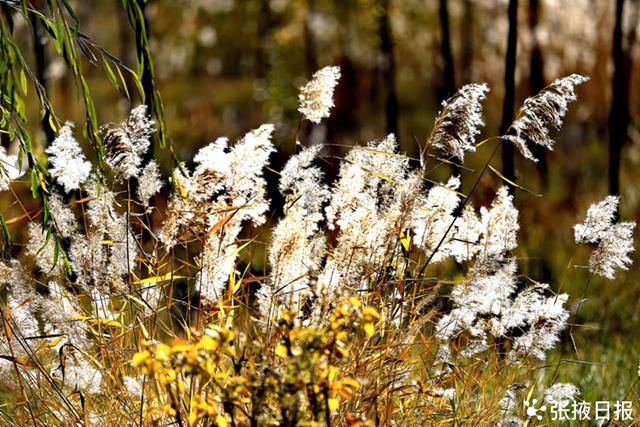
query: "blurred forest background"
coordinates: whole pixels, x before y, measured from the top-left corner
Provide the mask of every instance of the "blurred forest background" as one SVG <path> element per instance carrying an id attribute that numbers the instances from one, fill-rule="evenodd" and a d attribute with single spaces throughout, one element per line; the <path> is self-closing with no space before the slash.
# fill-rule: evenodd
<path id="1" fill-rule="evenodd" d="M 502 173 L 530 191 L 516 190 L 516 203 L 521 213 L 522 229 L 518 254 L 522 273 L 570 293 L 575 309 L 584 295 L 586 299 L 573 328 L 577 355 L 567 334 L 560 379 L 582 386 L 587 400 L 622 398 L 636 378 L 640 337 L 640 269 L 637 265 L 615 282 L 595 279 L 585 294 L 587 249 L 575 250 L 572 225 L 582 220 L 588 206 L 611 192 L 621 194 L 621 216 L 626 220 L 640 220 L 640 46 L 640 0 L 148 0 L 137 0 L 147 21 L 155 84 L 162 98 L 167 134 L 178 159 L 189 160 L 196 150 L 221 135 L 235 139 L 266 121 L 276 124 L 278 152 L 273 158 L 272 168 L 279 171 L 288 155 L 296 150 L 296 134 L 303 143 L 327 143 L 326 170 L 329 177 L 336 175 L 334 156 L 340 156 L 344 147 L 384 137 L 387 132 L 397 132 L 403 152 L 416 158 L 430 131 L 441 102 L 466 82 L 487 82 L 492 89 L 485 104 L 486 136 L 499 134 L 503 122 L 508 125 L 524 99 L 559 77 L 576 72 L 592 78 L 582 87 L 557 138 L 556 151 L 535 153 L 541 161 L 536 165 L 507 150 L 502 155 Z M 13 31 L 61 119 L 75 121 L 81 129 L 86 117 L 82 97 L 66 63 L 36 25 L 16 20 Z M 82 32 L 135 70 L 138 40 L 119 1 L 84 0 L 74 2 Z M 336 92 L 336 107 L 327 124 L 299 128 L 297 90 L 319 67 L 338 64 L 343 74 Z M 104 65 L 89 54 L 84 57 L 84 72 L 93 96 L 99 123 L 122 121 L 132 104 L 110 85 Z M 469 157 L 463 175 L 463 192 L 488 156 L 484 146 Z M 35 146 L 41 153 L 54 136 L 46 121 L 30 123 Z M 502 181 L 497 175 L 487 174 L 475 196 L 477 203 L 488 203 Z M 166 176 L 173 167 L 171 154 L 156 142 L 155 155 L 161 157 Z M 14 187 L 27 207 L 32 202 L 28 182 Z M 8 197 L 1 207 L 7 219 L 22 214 L 20 206 L 8 206 Z M 440 166 L 433 179 L 445 179 L 452 170 Z M 37 100 L 27 106 L 33 117 L 38 115 Z M 157 110 L 160 100 L 149 95 L 147 102 Z M 561 355 L 560 349 L 548 359 L 554 364 Z M 19 233 L 20 223 L 16 221 L 11 233 Z M 84 153 L 92 153 L 87 140 Z M 135 92 L 133 79 L 128 91 Z"/>

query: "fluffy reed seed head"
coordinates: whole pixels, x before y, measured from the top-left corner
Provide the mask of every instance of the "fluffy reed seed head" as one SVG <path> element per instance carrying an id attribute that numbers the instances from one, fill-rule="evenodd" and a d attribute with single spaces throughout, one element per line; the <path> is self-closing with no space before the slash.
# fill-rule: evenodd
<path id="1" fill-rule="evenodd" d="M 155 130 L 154 127 L 154 122 L 147 114 L 147 109 L 146 105 L 140 105 L 132 110 L 128 118 L 118 126 L 103 126 L 101 129 L 106 152 L 106 161 L 116 174 L 117 177 L 125 179 L 133 177 L 137 177 L 140 173 L 144 155 L 147 151 L 151 143 L 151 136 Z"/>
<path id="2" fill-rule="evenodd" d="M 340 68 L 336 66 L 327 66 L 314 73 L 311 80 L 307 84 L 300 88 L 298 111 L 307 119 L 312 122 L 318 124 L 325 118 L 329 117 L 331 109 L 334 105 L 333 97 L 334 91 L 340 77 Z"/>
<path id="3" fill-rule="evenodd" d="M 562 121 L 568 109 L 568 104 L 576 100 L 575 87 L 589 80 L 589 78 L 577 74 L 573 74 L 556 80 L 536 95 L 526 99 L 520 109 L 516 118 L 503 138 L 514 143 L 524 157 L 533 161 L 538 162 L 526 145 L 530 142 L 546 147 L 549 151 L 553 149 L 554 141 L 549 134 L 549 127 L 553 126 L 558 130 L 562 125 Z"/>
<path id="4" fill-rule="evenodd" d="M 482 118 L 482 102 L 490 88 L 484 84 L 468 84 L 459 89 L 452 97 L 442 103 L 442 109 L 439 113 L 431 133 L 430 142 L 434 148 L 450 156 L 457 157 L 460 161 L 464 161 L 464 151 L 476 151 L 475 142 L 476 136 L 480 134 L 479 128 L 484 125 Z"/>
<path id="5" fill-rule="evenodd" d="M 49 164 L 51 165 L 49 172 L 64 189 L 68 193 L 74 190 L 80 189 L 81 185 L 88 179 L 91 172 L 92 166 L 90 162 L 86 160 L 81 148 L 73 135 L 73 123 L 67 122 L 60 130 L 58 136 L 46 150 L 46 152 L 49 156 Z"/>
<path id="6" fill-rule="evenodd" d="M 626 222 L 614 223 L 619 203 L 619 196 L 607 196 L 603 201 L 590 205 L 584 222 L 574 226 L 574 235 L 576 243 L 589 244 L 596 246 L 589 260 L 589 268 L 591 273 L 610 279 L 614 279 L 617 270 L 628 270 L 632 262 L 629 254 L 634 251 L 633 236 L 636 222 Z"/>

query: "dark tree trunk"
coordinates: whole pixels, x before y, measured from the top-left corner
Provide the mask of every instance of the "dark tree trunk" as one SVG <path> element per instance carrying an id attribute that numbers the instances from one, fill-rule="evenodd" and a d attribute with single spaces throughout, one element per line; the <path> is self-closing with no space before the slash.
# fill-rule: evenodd
<path id="1" fill-rule="evenodd" d="M 473 81 L 473 22 L 473 7 L 472 0 L 463 0 L 463 22 L 462 35 L 463 45 L 461 55 L 462 78 L 464 83 L 469 83 Z"/>
<path id="2" fill-rule="evenodd" d="M 517 45 L 518 7 L 518 0 L 509 0 L 508 13 L 509 24 L 506 56 L 505 63 L 503 111 L 502 120 L 500 128 L 500 134 L 504 135 L 513 121 L 514 117 L 515 91 L 515 80 Z M 513 144 L 507 141 L 503 141 L 502 146 L 502 157 L 503 175 L 511 181 L 515 181 L 514 148 Z M 513 193 L 513 186 L 509 185 L 510 192 Z"/>
<path id="3" fill-rule="evenodd" d="M 538 30 L 541 17 L 541 0 L 529 0 L 528 15 L 529 30 L 532 44 L 529 61 L 530 68 L 529 85 L 529 89 L 530 95 L 534 95 L 540 92 L 546 85 L 544 74 L 544 60 L 538 36 Z M 536 273 L 536 277 L 540 277 L 545 283 L 550 283 L 554 281 L 553 275 L 553 271 L 551 267 L 549 257 L 544 255 L 551 253 L 550 241 L 542 239 L 540 243 L 539 252 L 536 260 L 531 259 L 530 266 Z M 536 164 L 537 169 L 543 191 L 548 188 L 548 178 L 547 149 L 539 144 L 532 144 L 531 148 L 533 155 L 539 160 Z"/>
<path id="4" fill-rule="evenodd" d="M 439 0 L 439 17 L 441 33 L 441 54 L 443 62 L 443 85 L 441 88 L 440 99 L 444 100 L 448 98 L 454 93 L 456 88 L 455 77 L 455 68 L 451 45 L 451 40 L 449 19 L 448 6 L 448 0 Z M 459 176 L 461 172 L 459 165 L 453 164 L 451 169 L 453 175 Z"/>
<path id="5" fill-rule="evenodd" d="M 448 7 L 448 0 L 439 0 L 439 16 L 441 32 L 441 53 L 444 67 L 444 78 L 441 98 L 445 99 L 451 96 L 454 92 L 456 88 L 455 77 L 455 68 L 451 45 L 451 40 Z"/>
<path id="6" fill-rule="evenodd" d="M 164 123 L 162 115 L 162 106 L 156 104 L 159 100 L 156 95 L 152 57 L 150 47 L 152 38 L 150 24 L 146 11 L 147 5 L 153 0 L 123 0 L 122 4 L 135 39 L 136 65 L 134 69 L 140 68 L 138 64 L 142 64 L 140 83 L 148 116 L 156 119 L 156 131 L 151 139 L 148 150 L 144 153 L 142 165 L 145 165 L 155 157 L 155 144 L 158 138 L 164 138 L 165 134 Z M 124 55 L 123 62 L 130 56 L 127 44 L 130 40 L 123 27 L 119 28 L 120 54 Z M 138 189 L 139 182 L 134 179 L 128 179 L 130 194 L 135 194 Z M 142 240 L 148 238 L 148 231 L 144 228 L 140 231 Z M 131 80 L 125 83 L 129 88 Z"/>
<path id="7" fill-rule="evenodd" d="M 269 0 L 260 0 L 260 5 L 257 26 L 257 34 L 255 58 L 255 76 L 259 79 L 263 79 L 266 77 L 269 64 L 266 47 L 266 40 L 269 34 L 269 30 L 271 23 L 271 9 Z"/>
<path id="8" fill-rule="evenodd" d="M 627 138 L 630 119 L 629 104 L 629 95 L 632 60 L 631 55 L 632 46 L 627 46 L 626 53 L 623 44 L 623 23 L 625 0 L 616 0 L 615 21 L 612 52 L 614 68 L 614 73 L 612 83 L 612 100 L 608 123 L 609 127 L 609 193 L 613 195 L 620 194 L 620 165 L 622 148 Z M 635 33 L 631 32 L 628 42 L 633 44 L 635 37 Z"/>
<path id="9" fill-rule="evenodd" d="M 391 24 L 389 14 L 390 4 L 391 0 L 380 0 L 381 14 L 379 17 L 378 28 L 380 40 L 380 47 L 382 59 L 381 68 L 381 74 L 386 93 L 385 105 L 386 121 L 386 127 L 387 133 L 393 133 L 398 137 L 398 122 L 399 108 L 396 90 L 396 72 Z"/>
<path id="10" fill-rule="evenodd" d="M 47 71 L 48 61 L 46 50 L 44 42 L 45 36 L 45 30 L 40 21 L 33 12 L 30 12 L 31 30 L 32 28 L 34 54 L 36 62 L 35 74 L 38 81 L 46 94 L 48 91 L 48 84 L 46 72 Z M 50 124 L 50 113 L 46 111 L 41 121 L 41 125 L 47 141 L 47 143 L 51 143 L 55 138 L 55 133 Z"/>
<path id="11" fill-rule="evenodd" d="M 305 60 L 307 72 L 310 76 L 316 71 L 318 70 L 317 49 L 313 33 L 310 26 L 310 19 L 315 10 L 315 0 L 307 0 L 305 17 L 304 22 L 304 29 L 305 55 Z"/>
<path id="12" fill-rule="evenodd" d="M 530 78 L 530 87 L 533 94 L 537 93 L 546 86 L 544 75 L 544 61 L 539 40 L 537 36 L 537 32 L 541 15 L 541 9 L 540 0 L 529 0 L 529 11 L 528 9 L 529 27 L 533 43 L 530 60 L 531 73 Z"/>
<path id="13" fill-rule="evenodd" d="M 530 60 L 530 79 L 529 83 L 531 96 L 541 91 L 546 85 L 544 75 L 544 60 L 537 34 L 541 13 L 540 0 L 529 0 L 528 19 L 529 17 L 529 28 L 532 42 L 532 46 Z M 546 153 L 546 148 L 537 144 L 533 144 L 532 149 L 533 155 L 539 160 L 536 165 L 542 184 L 543 189 L 548 188 L 548 169 Z"/>
<path id="14" fill-rule="evenodd" d="M 142 27 L 146 28 L 146 32 L 149 43 L 152 35 L 148 19 L 146 13 L 146 6 L 147 2 L 144 0 L 137 0 L 139 6 L 143 17 L 143 23 L 137 20 L 135 29 L 137 48 L 139 53 L 144 56 L 144 65 L 141 78 L 141 82 L 145 98 L 145 103 L 148 108 L 148 114 L 153 115 L 155 111 L 154 96 L 153 75 L 150 63 L 147 59 L 147 55 L 141 52 L 145 51 L 141 37 L 137 36 L 143 32 Z"/>
<path id="15" fill-rule="evenodd" d="M 132 65 L 136 62 L 132 48 L 133 43 L 132 38 L 132 30 L 128 20 L 126 11 L 120 4 L 116 4 L 116 13 L 118 17 L 118 57 L 124 64 L 132 68 L 136 68 Z M 124 81 L 128 93 L 135 89 L 135 84 L 130 73 L 123 73 Z M 132 106 L 131 103 L 131 99 L 127 99 L 129 110 Z"/>
<path id="16" fill-rule="evenodd" d="M 317 56 L 317 50 L 316 41 L 311 26 L 310 20 L 315 12 L 315 0 L 306 0 L 306 7 L 303 25 L 303 32 L 305 47 L 304 56 L 305 54 L 305 65 L 309 78 L 318 70 L 319 66 Z M 307 145 L 312 145 L 316 142 L 322 142 L 320 141 L 313 141 L 312 138 L 314 135 L 314 129 L 321 129 L 320 126 L 325 126 L 327 122 L 317 125 L 309 121 L 305 121 L 300 125 L 302 126 L 299 131 L 300 135 Z"/>

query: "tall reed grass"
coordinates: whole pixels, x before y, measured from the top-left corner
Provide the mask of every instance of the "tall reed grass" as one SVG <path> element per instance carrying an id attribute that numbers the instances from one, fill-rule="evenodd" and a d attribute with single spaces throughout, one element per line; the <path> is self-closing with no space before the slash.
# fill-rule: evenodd
<path id="1" fill-rule="evenodd" d="M 7 243 L 19 248 L 0 262 L 3 289 L 0 385 L 12 393 L 0 414 L 5 425 L 234 425 L 523 425 L 529 421 L 523 402 L 535 393 L 549 402 L 579 399 L 580 391 L 572 384 L 538 383 L 540 369 L 551 372 L 558 367 L 541 363 L 562 337 L 571 336 L 569 297 L 558 287 L 518 274 L 517 255 L 519 222 L 512 192 L 521 185 L 507 181 L 488 206 L 476 207 L 471 198 L 501 145 L 514 143 L 527 159 L 531 143 L 553 148 L 549 127 L 559 128 L 577 87 L 588 79 L 574 74 L 556 81 L 525 103 L 507 134 L 478 141 L 482 124 L 482 103 L 490 89 L 484 84 L 469 84 L 444 103 L 419 160 L 402 154 L 393 134 L 351 149 L 340 161 L 338 178 L 330 183 L 323 173 L 324 147 L 299 141 L 299 149 L 278 173 L 284 204 L 282 217 L 268 221 L 272 211 L 264 172 L 276 147 L 273 125 L 264 124 L 233 143 L 222 137 L 200 149 L 190 162 L 178 164 L 171 176 L 163 176 L 156 161 L 146 155 L 157 126 L 141 105 L 119 124 L 104 125 L 97 132 L 105 150 L 96 165 L 86 160 L 71 122 L 57 129 L 57 137 L 46 149 L 50 185 L 36 188 L 44 207 L 39 214 L 25 212 L 27 241 L 9 242 L 9 226 L 3 221 Z M 594 246 L 589 262 L 590 274 L 610 279 L 630 265 L 634 223 L 615 220 L 619 198 L 610 196 L 590 208 L 583 223 L 575 226 L 575 242 Z M 300 91 L 300 119 L 318 123 L 329 116 L 340 74 L 337 66 L 320 69 Z M 477 175 L 469 194 L 462 194 L 457 175 L 441 183 L 432 179 L 432 168 L 461 161 L 482 144 L 493 145 L 491 157 Z M 3 191 L 30 172 L 19 158 L 0 151 Z M 267 267 L 258 271 L 247 261 L 266 246 Z M 269 233 L 251 231 L 266 224 Z M 154 203 L 168 195 L 168 203 Z"/>

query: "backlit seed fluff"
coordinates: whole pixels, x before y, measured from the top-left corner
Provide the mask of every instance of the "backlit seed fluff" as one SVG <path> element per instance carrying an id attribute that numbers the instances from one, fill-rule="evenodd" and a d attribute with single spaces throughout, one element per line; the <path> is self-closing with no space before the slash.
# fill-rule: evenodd
<path id="1" fill-rule="evenodd" d="M 298 111 L 307 119 L 312 122 L 319 124 L 325 118 L 329 117 L 331 108 L 334 106 L 333 96 L 335 88 L 340 77 L 340 68 L 336 66 L 327 66 L 314 73 L 312 80 L 300 88 Z"/>
<path id="2" fill-rule="evenodd" d="M 556 80 L 536 95 L 526 99 L 520 109 L 516 118 L 503 138 L 514 143 L 524 157 L 533 161 L 538 162 L 527 146 L 527 143 L 532 142 L 552 150 L 555 141 L 549 136 L 549 127 L 553 126 L 558 130 L 562 125 L 562 121 L 568 109 L 568 104 L 576 100 L 575 87 L 589 80 L 589 78 L 577 74 L 573 74 Z"/>
<path id="3" fill-rule="evenodd" d="M 628 270 L 633 261 L 628 254 L 634 251 L 633 242 L 633 235 L 635 227 L 635 222 L 624 222 L 622 223 L 612 224 L 603 237 L 589 259 L 590 272 L 612 280 L 615 276 L 617 270 Z"/>
<path id="4" fill-rule="evenodd" d="M 594 204 L 589 208 L 584 222 L 574 226 L 574 235 L 576 243 L 583 243 L 597 245 L 589 259 L 589 269 L 591 273 L 610 279 L 614 279 L 617 270 L 628 270 L 633 261 L 628 254 L 634 251 L 633 236 L 636 222 L 626 222 L 614 223 L 616 211 L 619 203 L 619 196 L 608 196 L 603 201 Z"/>
<path id="5" fill-rule="evenodd" d="M 16 155 L 7 155 L 5 147 L 0 146 L 0 191 L 4 191 L 8 189 L 11 181 L 16 179 L 23 175 L 26 172 L 18 164 L 18 160 Z"/>
<path id="6" fill-rule="evenodd" d="M 589 208 L 585 219 L 583 223 L 574 225 L 574 235 L 576 243 L 596 243 L 604 237 L 614 221 L 619 202 L 619 196 L 610 195 L 600 202 L 592 204 Z"/>
<path id="7" fill-rule="evenodd" d="M 139 176 L 144 156 L 151 144 L 151 136 L 155 130 L 154 127 L 154 121 L 148 116 L 146 105 L 140 105 L 132 110 L 128 118 L 118 126 L 102 126 L 101 131 L 106 153 L 105 157 L 106 161 L 119 178 L 125 179 Z"/>
<path id="8" fill-rule="evenodd" d="M 460 89 L 450 98 L 442 103 L 442 109 L 439 113 L 431 133 L 430 142 L 433 148 L 438 150 L 449 156 L 453 156 L 464 161 L 464 151 L 475 151 L 475 138 L 480 132 L 479 127 L 484 125 L 482 118 L 482 102 L 486 97 L 486 93 L 490 90 L 486 84 L 467 84 Z"/>
<path id="9" fill-rule="evenodd" d="M 151 160 L 145 167 L 142 172 L 142 173 L 138 179 L 139 184 L 138 189 L 138 197 L 145 207 L 149 207 L 149 201 L 155 194 L 159 192 L 163 185 L 162 179 L 158 165 L 155 160 Z"/>
<path id="10" fill-rule="evenodd" d="M 553 404 L 562 404 L 566 401 L 573 401 L 580 395 L 580 390 L 574 385 L 570 383 L 558 383 L 551 386 L 544 391 L 544 399 L 546 403 Z"/>
<path id="11" fill-rule="evenodd" d="M 86 160 L 78 143 L 73 134 L 73 123 L 67 122 L 60 130 L 58 136 L 46 150 L 46 152 L 49 156 L 49 162 L 50 166 L 49 172 L 64 189 L 68 193 L 74 190 L 80 189 L 81 185 L 87 180 L 91 172 L 92 167 L 90 162 Z"/>

